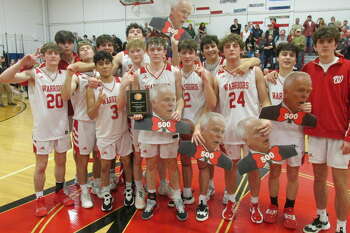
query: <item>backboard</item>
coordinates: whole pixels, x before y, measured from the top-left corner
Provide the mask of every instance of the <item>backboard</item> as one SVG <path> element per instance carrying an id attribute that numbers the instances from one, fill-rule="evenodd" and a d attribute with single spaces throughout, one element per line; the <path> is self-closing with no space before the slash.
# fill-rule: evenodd
<path id="1" fill-rule="evenodd" d="M 127 6 L 137 5 L 146 4 L 152 4 L 153 2 L 153 0 L 118 0 L 120 1 L 122 5 Z"/>

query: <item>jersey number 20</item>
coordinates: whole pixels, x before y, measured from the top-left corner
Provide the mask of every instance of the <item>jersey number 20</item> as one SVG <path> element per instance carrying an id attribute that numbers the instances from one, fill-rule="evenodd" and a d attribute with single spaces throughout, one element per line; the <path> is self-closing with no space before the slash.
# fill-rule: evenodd
<path id="1" fill-rule="evenodd" d="M 63 106 L 63 101 L 60 93 L 56 94 L 48 94 L 47 97 L 47 108 L 51 109 L 56 108 L 62 108 Z"/>

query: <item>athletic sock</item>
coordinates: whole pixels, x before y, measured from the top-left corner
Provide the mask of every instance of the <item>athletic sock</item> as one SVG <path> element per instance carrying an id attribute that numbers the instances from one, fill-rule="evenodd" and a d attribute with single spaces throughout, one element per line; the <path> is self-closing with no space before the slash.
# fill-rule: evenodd
<path id="1" fill-rule="evenodd" d="M 346 221 L 342 221 L 338 219 L 337 222 L 336 231 L 339 232 L 341 227 L 343 228 L 343 233 L 346 233 L 346 225 L 347 221 L 345 220 Z"/>
<path id="2" fill-rule="evenodd" d="M 56 182 L 55 192 L 57 193 L 61 190 L 63 189 L 64 183 L 63 181 L 62 183 Z"/>
<path id="3" fill-rule="evenodd" d="M 259 201 L 259 197 L 253 197 L 253 196 L 250 198 L 251 204 L 257 204 Z"/>
<path id="4" fill-rule="evenodd" d="M 184 188 L 183 191 L 183 196 L 187 198 L 193 197 L 192 196 L 192 189 L 190 188 Z"/>
<path id="5" fill-rule="evenodd" d="M 287 198 L 285 204 L 284 208 L 294 208 L 295 202 L 295 200 L 291 200 Z"/>
<path id="6" fill-rule="evenodd" d="M 278 206 L 278 197 L 277 196 L 275 197 L 271 197 L 270 195 L 270 201 L 272 205 Z"/>
<path id="7" fill-rule="evenodd" d="M 36 192 L 36 194 L 35 194 L 37 199 L 41 197 L 43 197 L 43 191 L 39 191 L 41 192 Z"/>
<path id="8" fill-rule="evenodd" d="M 326 209 L 317 209 L 317 215 L 321 216 L 320 217 L 320 221 L 324 222 L 328 222 L 328 218 Z"/>
<path id="9" fill-rule="evenodd" d="M 205 205 L 207 205 L 207 196 L 205 195 L 200 194 L 199 197 L 199 205 L 201 202 Z"/>

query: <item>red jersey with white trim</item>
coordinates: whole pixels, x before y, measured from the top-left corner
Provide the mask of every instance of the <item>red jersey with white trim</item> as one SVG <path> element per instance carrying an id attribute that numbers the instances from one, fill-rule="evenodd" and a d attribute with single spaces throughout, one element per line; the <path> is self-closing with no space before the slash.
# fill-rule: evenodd
<path id="1" fill-rule="evenodd" d="M 122 74 L 123 76 L 125 72 L 130 71 L 128 70 L 132 67 L 133 63 L 131 59 L 128 54 L 128 51 L 126 50 L 122 52 L 123 56 L 122 57 Z M 148 55 L 148 54 L 145 53 L 144 55 L 143 62 L 144 64 L 148 64 L 150 63 L 150 59 Z"/>
<path id="2" fill-rule="evenodd" d="M 37 141 L 46 141 L 59 139 L 65 137 L 68 133 L 67 101 L 62 100 L 61 92 L 66 78 L 66 71 L 60 70 L 55 74 L 50 76 L 41 69 L 35 67 L 34 72 L 35 76 L 34 81 L 35 85 L 29 85 L 28 90 L 28 94 L 33 116 L 33 139 Z"/>
<path id="3" fill-rule="evenodd" d="M 74 111 L 73 119 L 77 120 L 88 121 L 92 121 L 87 114 L 87 109 L 86 92 L 88 85 L 88 79 L 91 77 L 96 77 L 97 74 L 96 71 L 92 71 L 94 72 L 78 73 L 73 75 L 73 79 L 74 79 L 78 80 L 78 84 L 76 89 L 72 95 L 71 97 L 71 101 Z"/>
<path id="4" fill-rule="evenodd" d="M 106 95 L 104 102 L 100 105 L 98 110 L 98 114 L 95 120 L 96 122 L 96 139 L 102 139 L 111 143 L 115 142 L 121 138 L 128 130 L 127 118 L 126 109 L 119 109 L 118 107 L 117 98 L 120 92 L 120 80 L 117 76 L 112 82 L 108 83 L 103 83 L 103 86 L 94 89 L 95 99 L 97 101 L 100 90 Z"/>
<path id="5" fill-rule="evenodd" d="M 309 135 L 321 137 L 338 139 L 343 140 L 350 141 L 350 136 L 348 131 L 350 110 L 350 61 L 343 58 L 340 56 L 338 62 L 330 66 L 325 73 L 319 62 L 319 58 L 306 64 L 302 70 L 310 75 L 312 80 L 312 91 L 309 98 L 312 105 L 312 112 L 317 118 L 317 126 L 314 128 L 305 128 L 304 132 Z"/>
<path id="6" fill-rule="evenodd" d="M 219 112 L 224 116 L 226 124 L 226 128 L 224 136 L 224 144 L 229 144 L 233 145 L 238 144 L 244 144 L 243 140 L 239 138 L 236 134 L 236 129 L 238 122 L 245 118 L 250 117 L 254 117 L 258 118 L 259 114 L 259 109 L 260 103 L 259 101 L 257 88 L 256 84 L 255 69 L 248 71 L 245 75 L 241 76 L 233 75 L 223 67 L 217 74 L 217 80 L 219 92 Z"/>
<path id="7" fill-rule="evenodd" d="M 144 90 L 151 89 L 155 86 L 160 85 L 169 85 L 173 90 L 176 94 L 176 78 L 174 72 L 174 67 L 169 64 L 165 64 L 160 74 L 156 76 L 150 72 L 147 65 L 144 67 L 140 68 L 139 73 L 139 79 L 140 89 Z M 139 140 L 140 143 L 151 144 L 165 144 L 172 143 L 178 140 L 178 137 L 175 137 L 176 134 L 160 132 L 145 131 L 141 130 L 140 129 Z"/>
<path id="8" fill-rule="evenodd" d="M 205 98 L 203 90 L 203 82 L 202 80 L 197 73 L 193 71 L 187 76 L 185 75 L 183 71 L 182 72 L 182 81 L 183 95 L 184 101 L 183 118 L 191 120 L 194 124 L 198 120 L 200 112 L 200 111 L 205 104 Z"/>

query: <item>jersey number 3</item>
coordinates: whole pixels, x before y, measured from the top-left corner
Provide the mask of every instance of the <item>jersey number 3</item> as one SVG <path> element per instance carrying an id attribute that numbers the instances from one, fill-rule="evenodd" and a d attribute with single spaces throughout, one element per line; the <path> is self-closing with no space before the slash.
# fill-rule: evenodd
<path id="1" fill-rule="evenodd" d="M 48 94 L 47 97 L 47 108 L 49 109 L 58 108 L 62 108 L 64 104 L 63 105 L 63 101 L 60 93 L 58 94 Z"/>
<path id="2" fill-rule="evenodd" d="M 229 108 L 235 108 L 238 106 L 234 103 L 240 104 L 243 108 L 245 106 L 244 91 L 242 91 L 238 93 L 238 99 L 237 97 L 237 93 L 235 92 L 233 92 L 229 93 L 229 98 L 230 96 L 229 103 Z"/>
<path id="3" fill-rule="evenodd" d="M 110 107 L 113 111 L 112 119 L 118 119 L 118 106 L 117 105 L 113 105 Z"/>

